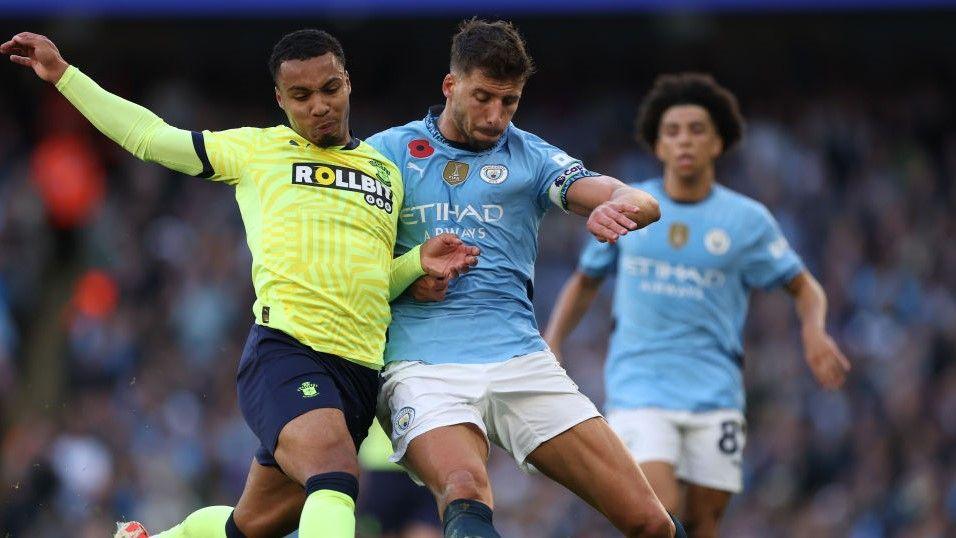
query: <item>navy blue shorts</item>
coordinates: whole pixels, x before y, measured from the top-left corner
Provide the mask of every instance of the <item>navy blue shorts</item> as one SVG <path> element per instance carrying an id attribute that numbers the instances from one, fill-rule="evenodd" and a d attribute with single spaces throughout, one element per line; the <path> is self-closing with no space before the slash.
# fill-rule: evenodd
<path id="1" fill-rule="evenodd" d="M 375 415 L 376 399 L 381 385 L 378 371 L 349 361 L 334 355 L 318 352 L 302 344 L 284 332 L 254 324 L 247 339 L 239 365 L 237 380 L 237 390 L 240 409 L 248 425 L 261 443 L 255 457 L 260 465 L 278 467 L 274 454 L 280 431 L 285 425 L 298 416 L 314 409 L 335 408 L 342 411 L 356 449 L 366 437 Z"/>

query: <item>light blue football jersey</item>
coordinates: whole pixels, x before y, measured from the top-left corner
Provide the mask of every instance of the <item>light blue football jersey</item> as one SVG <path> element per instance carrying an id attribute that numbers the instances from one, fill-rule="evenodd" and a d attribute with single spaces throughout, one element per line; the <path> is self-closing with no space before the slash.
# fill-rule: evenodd
<path id="1" fill-rule="evenodd" d="M 479 153 L 443 137 L 436 126 L 442 107 L 433 107 L 425 118 L 372 135 L 366 141 L 395 163 L 403 173 L 406 193 L 399 219 L 396 256 L 430 237 L 445 232 L 455 233 L 465 242 L 481 248 L 478 266 L 451 282 L 444 302 L 421 303 L 404 294 L 394 301 L 385 354 L 385 362 L 409 360 L 430 363 L 492 363 L 547 349 L 538 329 L 532 306 L 534 264 L 537 253 L 539 223 L 552 202 L 555 185 L 565 185 L 590 174 L 580 162 L 534 135 L 510 125 L 495 146 Z"/>
<path id="2" fill-rule="evenodd" d="M 649 407 L 694 411 L 744 407 L 742 330 L 747 314 L 750 289 L 768 289 L 788 283 L 804 269 L 801 259 L 789 246 L 774 218 L 762 204 L 717 184 L 706 199 L 696 203 L 681 203 L 668 198 L 660 178 L 634 185 L 658 198 L 662 219 L 648 227 L 626 236 L 613 245 L 592 240 L 581 254 L 579 269 L 591 277 L 602 277 L 616 269 L 613 314 L 615 322 L 605 367 L 607 409 Z"/>

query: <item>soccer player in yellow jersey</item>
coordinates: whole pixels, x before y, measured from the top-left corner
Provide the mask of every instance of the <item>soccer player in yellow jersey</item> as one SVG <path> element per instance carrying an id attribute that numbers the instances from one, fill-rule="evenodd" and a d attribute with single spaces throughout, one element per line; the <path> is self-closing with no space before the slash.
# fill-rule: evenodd
<path id="1" fill-rule="evenodd" d="M 335 38 L 320 30 L 301 30 L 285 36 L 275 45 L 269 64 L 274 77 L 277 103 L 285 112 L 290 125 L 197 133 L 171 127 L 150 111 L 107 92 L 62 58 L 54 44 L 44 36 L 22 32 L 0 46 L 13 62 L 33 69 L 40 78 L 55 85 L 98 129 L 138 157 L 178 171 L 234 186 L 253 258 L 252 275 L 256 293 L 255 318 L 238 368 L 238 399 L 245 419 L 261 442 L 237 507 L 207 507 L 191 514 L 182 524 L 160 535 L 165 538 L 207 536 L 281 536 L 299 527 L 300 537 L 354 537 L 354 503 L 358 487 L 357 451 L 373 420 L 386 331 L 390 318 L 389 301 L 418 276 L 453 277 L 475 263 L 478 251 L 449 234 L 436 237 L 393 262 L 397 220 L 404 194 L 400 169 L 372 147 L 351 136 L 348 123 L 350 86 L 343 49 Z M 120 524 L 117 537 L 142 538 L 149 536 L 139 523 Z"/>

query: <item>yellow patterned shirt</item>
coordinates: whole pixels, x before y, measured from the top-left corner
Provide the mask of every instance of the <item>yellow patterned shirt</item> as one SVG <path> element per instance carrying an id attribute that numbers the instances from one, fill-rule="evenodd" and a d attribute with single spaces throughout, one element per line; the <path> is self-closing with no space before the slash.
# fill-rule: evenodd
<path id="1" fill-rule="evenodd" d="M 345 148 L 318 148 L 287 126 L 196 132 L 171 127 L 150 111 L 104 90 L 74 66 L 68 68 L 55 86 L 98 129 L 136 156 L 181 172 L 234 185 L 253 258 L 252 277 L 257 299 L 253 307 L 257 323 L 283 331 L 314 350 L 333 354 L 372 368 L 380 369 L 390 312 L 388 301 L 422 273 L 418 251 L 392 260 L 397 221 L 404 194 L 402 176 L 395 165 L 371 146 L 354 138 Z"/>
<path id="2" fill-rule="evenodd" d="M 199 175 L 234 185 L 252 256 L 252 277 L 257 299 L 253 307 L 257 323 L 286 332 L 302 343 L 318 351 L 330 353 L 370 367 L 381 368 L 385 334 L 391 316 L 388 304 L 389 275 L 398 215 L 403 196 L 403 181 L 395 165 L 369 145 L 355 138 L 344 148 L 317 148 L 285 125 L 269 128 L 242 128 L 217 132 L 205 131 L 193 140 L 205 170 Z"/>

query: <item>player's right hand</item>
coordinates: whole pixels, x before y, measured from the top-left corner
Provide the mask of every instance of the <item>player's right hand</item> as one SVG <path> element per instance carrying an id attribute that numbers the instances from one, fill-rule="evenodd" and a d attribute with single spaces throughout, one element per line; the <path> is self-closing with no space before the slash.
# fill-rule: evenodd
<path id="1" fill-rule="evenodd" d="M 839 389 L 844 383 L 847 375 L 851 369 L 851 364 L 831 337 L 822 329 L 814 328 L 803 332 L 805 359 L 810 368 L 820 385 L 829 390 Z"/>
<path id="2" fill-rule="evenodd" d="M 408 291 L 415 300 L 421 302 L 436 302 L 444 300 L 448 285 L 448 279 L 435 277 L 427 275 L 418 278 L 409 288 Z"/>
<path id="3" fill-rule="evenodd" d="M 59 81 L 69 65 L 62 57 L 53 42 L 45 36 L 28 32 L 22 32 L 14 36 L 0 46 L 0 53 L 9 55 L 11 61 L 18 64 L 32 68 L 40 79 L 54 84 Z"/>

